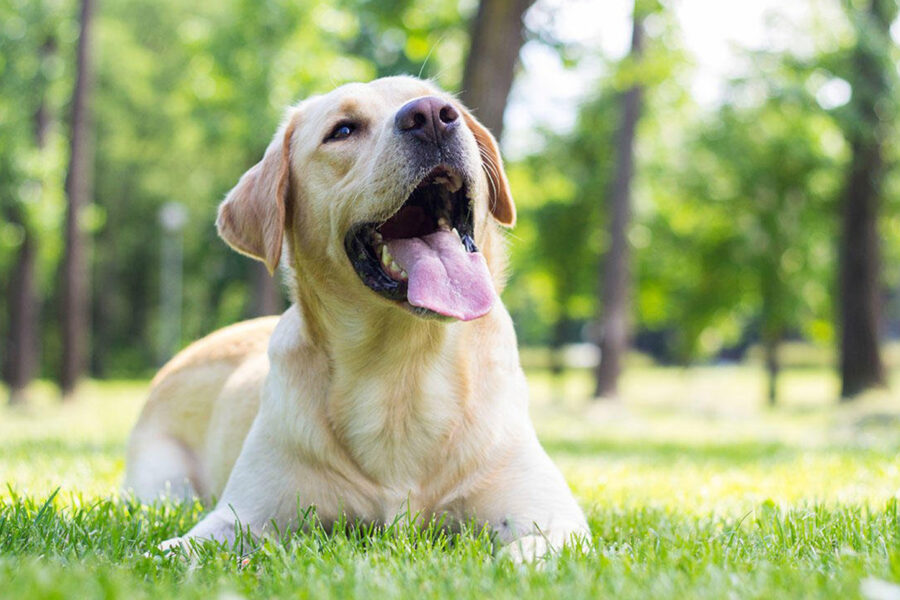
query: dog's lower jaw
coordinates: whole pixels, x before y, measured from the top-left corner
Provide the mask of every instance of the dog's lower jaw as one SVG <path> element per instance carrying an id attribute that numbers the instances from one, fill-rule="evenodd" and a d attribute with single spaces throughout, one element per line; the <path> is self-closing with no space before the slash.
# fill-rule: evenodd
<path id="1" fill-rule="evenodd" d="M 327 351 L 329 355 L 338 356 L 344 349 L 357 354 L 364 348 L 380 353 L 390 346 L 408 343 L 410 336 L 432 339 L 442 336 L 442 327 L 459 323 L 454 319 L 412 306 L 407 301 L 394 301 L 381 297 L 360 282 L 354 273 L 346 273 L 344 277 L 332 281 L 314 276 L 313 270 L 303 264 L 290 283 L 293 305 L 287 312 L 297 310 L 302 319 L 303 337 L 307 343 Z M 330 302 L 323 301 L 324 297 L 333 298 Z"/>

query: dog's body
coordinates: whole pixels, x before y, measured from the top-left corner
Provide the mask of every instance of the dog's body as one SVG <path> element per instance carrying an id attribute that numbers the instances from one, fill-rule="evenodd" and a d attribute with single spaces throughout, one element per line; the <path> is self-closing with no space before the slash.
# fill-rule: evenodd
<path id="1" fill-rule="evenodd" d="M 235 520 L 259 534 L 272 522 L 282 528 L 296 522 L 299 507 L 315 505 L 317 517 L 326 525 L 341 517 L 387 523 L 399 515 L 488 523 L 502 543 L 520 540 L 511 551 L 518 557 L 535 557 L 575 535 L 587 536 L 586 522 L 561 475 L 540 446 L 528 416 L 526 382 L 519 363 L 512 320 L 495 295 L 503 287 L 504 244 L 495 222 L 510 226 L 516 217 L 494 139 L 455 101 L 427 83 L 408 77 L 347 86 L 296 106 L 260 163 L 240 181 L 220 208 L 219 232 L 236 249 L 266 262 L 272 270 L 279 262 L 284 237 L 295 304 L 278 319 L 259 319 L 220 330 L 184 350 L 160 372 L 130 441 L 126 487 L 145 499 L 165 491 L 220 498 L 216 509 L 182 538 L 233 539 Z"/>

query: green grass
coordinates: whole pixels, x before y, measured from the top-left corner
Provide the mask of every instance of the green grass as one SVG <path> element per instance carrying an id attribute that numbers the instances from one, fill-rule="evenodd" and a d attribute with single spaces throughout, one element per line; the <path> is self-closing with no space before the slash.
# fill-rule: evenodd
<path id="1" fill-rule="evenodd" d="M 123 469 L 124 441 L 141 405 L 145 382 L 87 383 L 75 404 L 59 406 L 49 386 L 36 386 L 34 403 L 26 409 L 0 408 L 0 489 L 0 598 L 200 598 L 493 597 L 516 598 L 719 598 L 878 597 L 876 587 L 900 597 L 900 568 L 900 397 L 886 392 L 870 395 L 851 406 L 836 405 L 834 376 L 819 370 L 791 370 L 782 380 L 783 405 L 771 410 L 762 406 L 763 375 L 753 367 L 670 369 L 641 366 L 628 373 L 621 403 L 588 402 L 589 374 L 575 371 L 559 381 L 544 372 L 531 373 L 533 416 L 545 446 L 559 464 L 587 512 L 594 539 L 590 550 L 569 550 L 539 568 L 516 566 L 494 557 L 489 537 L 471 527 L 454 536 L 435 529 L 422 532 L 400 525 L 381 529 L 349 527 L 329 536 L 317 529 L 248 544 L 237 553 L 206 545 L 193 562 L 156 553 L 154 544 L 191 527 L 209 507 L 198 505 L 141 505 L 114 499 Z"/>

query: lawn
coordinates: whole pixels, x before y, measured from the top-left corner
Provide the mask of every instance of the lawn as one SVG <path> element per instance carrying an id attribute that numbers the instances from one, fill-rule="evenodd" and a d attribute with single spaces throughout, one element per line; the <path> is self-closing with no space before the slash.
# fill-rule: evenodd
<path id="1" fill-rule="evenodd" d="M 59 406 L 49 385 L 36 387 L 36 402 L 25 410 L 0 407 L 0 480 L 8 485 L 0 493 L 0 598 L 171 598 L 348 598 L 454 597 L 623 598 L 900 598 L 900 394 L 875 393 L 850 406 L 835 404 L 836 381 L 828 372 L 812 369 L 788 370 L 781 383 L 782 404 L 773 410 L 762 406 L 763 376 L 755 367 L 712 367 L 687 370 L 641 366 L 628 373 L 620 403 L 589 402 L 590 379 L 584 371 L 555 379 L 545 372 L 531 373 L 532 413 L 546 448 L 560 465 L 587 513 L 594 537 L 592 549 L 554 556 L 540 568 L 516 566 L 493 557 L 490 539 L 474 529 L 455 536 L 396 527 L 377 530 L 354 528 L 329 536 L 315 530 L 268 540 L 237 553 L 209 546 L 193 561 L 154 552 L 155 543 L 189 528 L 209 507 L 197 505 L 140 505 L 114 499 L 123 470 L 124 442 L 141 404 L 146 382 L 88 382 L 74 404 Z"/>

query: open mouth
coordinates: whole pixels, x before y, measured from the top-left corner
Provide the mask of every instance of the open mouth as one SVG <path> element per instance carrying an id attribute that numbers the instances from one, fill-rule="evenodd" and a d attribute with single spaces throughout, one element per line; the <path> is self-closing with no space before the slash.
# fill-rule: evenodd
<path id="1" fill-rule="evenodd" d="M 455 170 L 443 165 L 435 168 L 420 182 L 400 208 L 385 221 L 357 224 L 345 236 L 345 249 L 357 273 L 365 285 L 386 298 L 399 302 L 420 316 L 438 316 L 469 320 L 484 316 L 490 309 L 496 296 L 486 262 L 474 243 L 472 204 L 465 181 Z"/>

